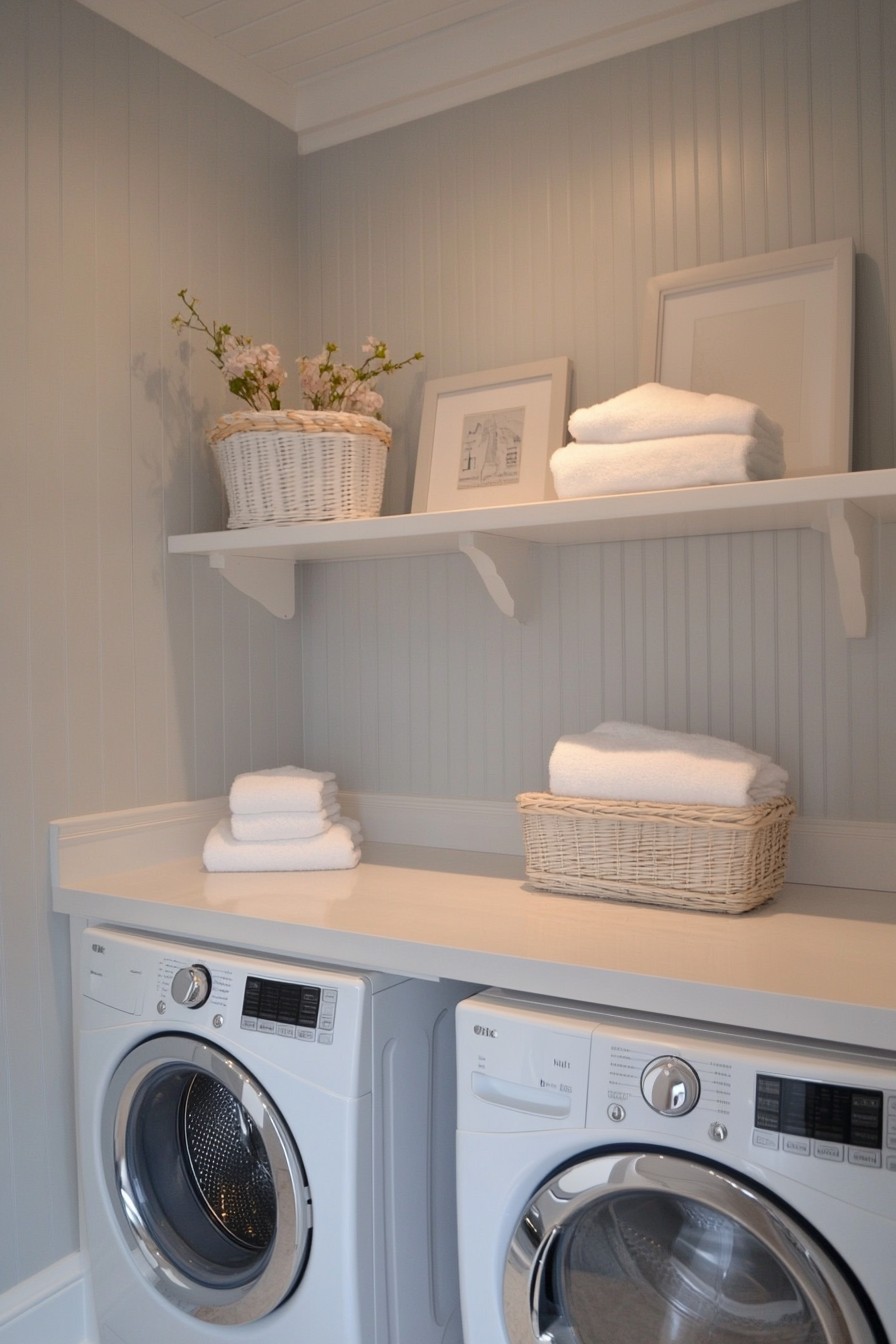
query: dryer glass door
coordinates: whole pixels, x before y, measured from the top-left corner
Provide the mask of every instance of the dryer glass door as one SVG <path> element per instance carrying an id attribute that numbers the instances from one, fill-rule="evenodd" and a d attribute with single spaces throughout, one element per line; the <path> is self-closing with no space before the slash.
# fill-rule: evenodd
<path id="1" fill-rule="evenodd" d="M 310 1196 L 297 1147 L 276 1106 L 254 1078 L 232 1058 L 194 1036 L 167 1035 L 146 1040 L 127 1055 L 114 1072 L 105 1100 L 102 1139 L 107 1187 L 121 1229 L 141 1271 L 161 1294 L 194 1317 L 218 1324 L 244 1324 L 269 1314 L 295 1289 L 310 1246 Z"/>
<path id="2" fill-rule="evenodd" d="M 772 1201 L 727 1173 L 672 1153 L 632 1152 L 600 1155 L 569 1167 L 539 1189 L 518 1225 L 507 1258 L 504 1281 L 505 1320 L 512 1344 L 549 1340 L 556 1344 L 726 1344 L 872 1344 L 878 1338 L 843 1273 L 823 1246 Z"/>

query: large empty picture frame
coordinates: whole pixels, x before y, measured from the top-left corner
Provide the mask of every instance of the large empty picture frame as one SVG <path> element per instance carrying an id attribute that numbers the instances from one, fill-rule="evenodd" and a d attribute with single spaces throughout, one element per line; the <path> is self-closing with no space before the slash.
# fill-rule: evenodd
<path id="1" fill-rule="evenodd" d="M 851 468 L 854 302 L 854 246 L 851 239 L 811 245 L 667 274 L 648 280 L 639 379 L 706 393 L 727 393 L 758 404 L 771 418 L 782 425 L 787 477 L 842 472 Z"/>
<path id="2" fill-rule="evenodd" d="M 412 504 L 412 512 L 455 510 L 540 501 L 555 497 L 549 466 L 550 454 L 565 443 L 572 363 L 565 356 L 500 369 L 427 381 L 425 391 Z"/>

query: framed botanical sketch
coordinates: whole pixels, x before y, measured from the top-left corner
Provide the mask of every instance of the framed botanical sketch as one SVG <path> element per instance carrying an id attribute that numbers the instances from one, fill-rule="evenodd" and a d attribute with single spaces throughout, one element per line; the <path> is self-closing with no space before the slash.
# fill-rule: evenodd
<path id="1" fill-rule="evenodd" d="M 848 472 L 851 464 L 854 315 L 854 244 L 850 238 L 688 269 L 648 280 L 641 347 L 640 380 L 707 393 L 723 392 L 755 403 L 783 427 L 787 476 Z"/>
<path id="2" fill-rule="evenodd" d="M 466 509 L 555 498 L 548 464 L 552 452 L 565 442 L 572 363 L 565 356 L 490 371 L 432 380 L 426 382 L 412 504 L 413 513 Z"/>

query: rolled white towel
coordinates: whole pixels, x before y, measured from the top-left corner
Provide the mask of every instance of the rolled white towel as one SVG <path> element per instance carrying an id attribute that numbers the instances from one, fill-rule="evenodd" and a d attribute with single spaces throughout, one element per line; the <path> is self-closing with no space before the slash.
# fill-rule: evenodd
<path id="1" fill-rule="evenodd" d="M 606 401 L 574 411 L 569 420 L 569 430 L 575 441 L 616 443 L 708 433 L 729 433 L 755 436 L 764 434 L 781 442 L 783 430 L 754 403 L 722 393 L 707 394 L 653 383 L 642 384 Z"/>
<path id="2" fill-rule="evenodd" d="M 729 741 L 709 736 L 657 729 L 644 725 L 609 720 L 588 733 L 560 737 L 551 754 L 549 764 L 549 788 L 554 795 L 678 804 L 711 804 L 736 807 L 747 806 L 786 794 L 789 774 L 768 756 Z"/>
<path id="3" fill-rule="evenodd" d="M 231 812 L 235 814 L 254 814 L 272 812 L 313 812 L 329 805 L 336 800 L 337 790 L 334 772 L 318 772 L 294 766 L 285 766 L 237 775 L 232 784 L 229 797 Z"/>
<path id="4" fill-rule="evenodd" d="M 324 833 L 308 839 L 278 840 L 263 842 L 240 842 L 234 838 L 229 818 L 218 822 L 206 839 L 203 849 L 203 863 L 209 872 L 247 872 L 314 871 L 354 868 L 360 861 L 361 833 L 359 823 L 343 819 L 335 823 Z"/>
<path id="5" fill-rule="evenodd" d="M 280 812 L 231 814 L 231 827 L 234 838 L 241 842 L 304 839 L 325 833 L 340 815 L 339 803 L 332 803 L 328 807 L 312 812 Z"/>
<path id="6" fill-rule="evenodd" d="M 549 459 L 556 495 L 562 499 L 595 495 L 624 493 L 780 478 L 785 473 L 785 464 L 782 451 L 767 440 L 744 435 L 706 434 L 623 444 L 569 444 L 555 451 Z"/>

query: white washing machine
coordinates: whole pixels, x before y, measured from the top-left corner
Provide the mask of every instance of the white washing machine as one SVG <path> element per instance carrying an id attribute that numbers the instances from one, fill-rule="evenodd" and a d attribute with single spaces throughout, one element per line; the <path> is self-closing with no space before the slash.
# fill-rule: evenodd
<path id="1" fill-rule="evenodd" d="M 96 926 L 85 929 L 76 968 L 78 1137 L 84 1232 L 99 1342 L 110 1344 L 460 1344 L 457 1288 L 454 1147 L 454 1006 L 472 988 L 244 955 Z"/>
<path id="2" fill-rule="evenodd" d="M 896 1057 L 841 1051 L 838 1047 L 601 1011 L 570 1003 L 489 990 L 458 1005 L 458 1178 L 461 1293 L 465 1344 L 869 1344 L 896 1344 Z"/>

